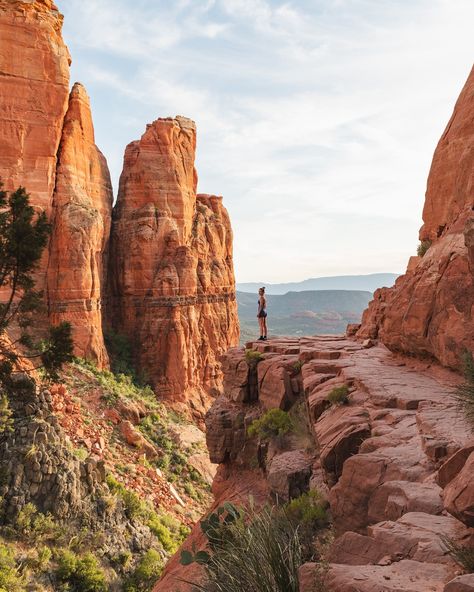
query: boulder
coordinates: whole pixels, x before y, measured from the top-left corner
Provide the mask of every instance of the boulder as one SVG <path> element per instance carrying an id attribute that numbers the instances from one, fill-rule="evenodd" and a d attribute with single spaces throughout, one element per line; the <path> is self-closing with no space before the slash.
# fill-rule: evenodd
<path id="1" fill-rule="evenodd" d="M 448 512 L 470 527 L 474 527 L 474 481 L 473 477 L 474 465 L 474 452 L 472 452 L 467 459 L 463 467 L 456 476 L 448 484 L 444 490 L 444 505 Z"/>
<path id="2" fill-rule="evenodd" d="M 474 574 L 466 574 L 457 577 L 447 583 L 443 591 L 444 592 L 474 592 Z"/>
<path id="3" fill-rule="evenodd" d="M 309 486 L 312 470 L 313 459 L 303 451 L 299 450 L 292 450 L 274 456 L 268 468 L 267 476 L 267 480 L 272 493 L 278 500 L 285 502 L 291 499 L 298 497 L 309 490 Z"/>
<path id="4" fill-rule="evenodd" d="M 340 477 L 346 459 L 357 453 L 361 444 L 370 434 L 369 414 L 364 408 L 345 405 L 329 408 L 315 425 L 314 429 L 320 452 L 321 465 L 326 472 L 328 482 L 332 484 Z"/>
<path id="5" fill-rule="evenodd" d="M 246 433 L 245 418 L 245 414 L 236 404 L 221 396 L 216 400 L 211 408 L 206 415 L 205 421 L 206 425 L 206 442 L 209 453 L 210 461 L 217 464 L 235 460 L 244 446 Z"/>
<path id="6" fill-rule="evenodd" d="M 380 566 L 376 565 L 367 565 L 355 566 L 331 564 L 328 575 L 324 582 L 328 592 L 443 592 L 444 583 L 451 575 L 450 569 L 447 565 L 432 563 L 422 563 L 410 560 L 403 560 L 392 564 Z"/>

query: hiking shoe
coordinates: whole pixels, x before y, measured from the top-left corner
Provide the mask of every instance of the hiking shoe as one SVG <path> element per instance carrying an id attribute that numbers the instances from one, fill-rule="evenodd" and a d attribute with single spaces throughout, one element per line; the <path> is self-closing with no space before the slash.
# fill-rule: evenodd
<path id="1" fill-rule="evenodd" d="M 262 336 L 261 335 L 258 339 L 260 342 L 260 340 L 264 340 L 265 338 Z"/>
<path id="2" fill-rule="evenodd" d="M 267 340 L 267 336 L 265 336 L 261 339 L 263 340 Z"/>

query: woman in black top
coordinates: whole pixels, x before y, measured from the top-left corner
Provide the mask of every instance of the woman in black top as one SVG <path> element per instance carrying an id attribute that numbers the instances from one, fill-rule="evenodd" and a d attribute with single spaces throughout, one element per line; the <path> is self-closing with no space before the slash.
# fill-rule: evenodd
<path id="1" fill-rule="evenodd" d="M 267 328 L 266 319 L 267 315 L 266 308 L 265 287 L 259 288 L 258 311 L 257 317 L 259 324 L 260 331 L 260 335 L 259 340 L 267 340 Z"/>

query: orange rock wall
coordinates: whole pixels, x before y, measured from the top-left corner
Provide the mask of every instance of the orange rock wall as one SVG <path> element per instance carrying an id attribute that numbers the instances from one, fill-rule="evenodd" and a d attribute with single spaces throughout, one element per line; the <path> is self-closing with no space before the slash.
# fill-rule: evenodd
<path id="1" fill-rule="evenodd" d="M 474 151 L 474 68 L 460 95 L 449 123 L 436 149 L 428 180 L 426 198 L 423 214 L 424 224 L 420 231 L 420 240 L 432 240 L 432 245 L 421 259 L 411 261 L 407 273 L 398 279 L 393 288 L 378 290 L 363 317 L 359 337 L 378 337 L 392 350 L 434 357 L 447 366 L 459 368 L 463 352 L 467 349 L 474 351 Z"/>
<path id="2" fill-rule="evenodd" d="M 56 158 L 62 131 L 63 120 L 68 106 L 70 56 L 61 34 L 63 19 L 52 2 L 47 0 L 32 2 L 9 0 L 0 0 L 0 158 L 0 177 L 8 191 L 22 185 L 34 196 L 34 203 L 50 215 L 55 182 Z"/>
<path id="3" fill-rule="evenodd" d="M 100 304 L 104 275 L 104 259 L 109 233 L 112 202 L 112 190 L 106 161 L 94 144 L 94 134 L 88 97 L 82 86 L 75 85 L 69 98 L 69 52 L 62 38 L 63 17 L 51 0 L 24 1 L 16 0 L 0 0 L 0 178 L 8 191 L 23 185 L 30 194 L 32 204 L 40 211 L 45 211 L 53 226 L 50 245 L 44 254 L 36 276 L 37 288 L 44 290 L 50 322 L 54 324 L 66 319 L 72 323 L 77 355 L 93 359 L 102 367 L 108 362 L 103 340 Z"/>
<path id="4" fill-rule="evenodd" d="M 194 167 L 196 132 L 194 121 L 181 117 L 157 120 L 148 126 L 141 139 L 130 144 L 126 150 L 117 203 L 113 215 L 110 266 L 111 296 L 108 310 L 110 322 L 117 332 L 127 335 L 133 343 L 139 365 L 160 396 L 184 403 L 189 402 L 199 414 L 207 406 L 207 394 L 220 389 L 221 379 L 219 355 L 238 342 L 238 326 L 232 256 L 232 233 L 229 218 L 219 196 L 196 195 L 197 176 Z"/>
<path id="5" fill-rule="evenodd" d="M 193 121 L 181 117 L 158 120 L 149 126 L 141 139 L 127 147 L 117 206 L 114 217 L 111 275 L 107 280 L 113 195 L 107 163 L 95 143 L 89 98 L 81 84 L 76 84 L 69 95 L 69 54 L 61 35 L 63 18 L 51 0 L 0 0 L 0 176 L 9 191 L 22 184 L 30 194 L 33 206 L 46 212 L 52 224 L 51 240 L 37 272 L 37 287 L 44 290 L 49 320 L 53 325 L 67 319 L 72 325 L 76 354 L 93 360 L 100 366 L 107 366 L 108 360 L 102 331 L 106 286 L 111 285 L 109 324 L 132 339 L 140 368 L 161 394 L 185 403 L 190 396 L 197 411 L 206 408 L 208 395 L 221 388 L 220 354 L 239 340 L 232 257 L 232 234 L 229 218 L 219 196 L 196 195 L 197 176 L 194 167 L 196 131 Z"/>
<path id="6" fill-rule="evenodd" d="M 88 95 L 82 85 L 76 83 L 71 92 L 68 111 L 65 118 L 58 158 L 52 217 L 53 230 L 51 239 L 48 272 L 48 287 L 47 292 L 50 321 L 54 324 L 67 319 L 73 326 L 76 353 L 82 357 L 92 358 L 101 366 L 107 366 L 108 358 L 102 335 L 102 297 L 106 281 L 105 275 L 113 196 L 109 172 L 105 158 L 94 143 L 94 132 Z"/>

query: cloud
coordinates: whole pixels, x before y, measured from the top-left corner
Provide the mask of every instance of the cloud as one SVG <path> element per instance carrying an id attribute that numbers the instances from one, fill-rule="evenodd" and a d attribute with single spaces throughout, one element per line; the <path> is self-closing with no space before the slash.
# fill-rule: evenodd
<path id="1" fill-rule="evenodd" d="M 378 271 L 400 271 L 416 247 L 426 180 L 432 153 L 471 66 L 474 44 L 471 29 L 473 10 L 472 0 L 309 0 L 289 1 L 267 0 L 99 0 L 69 0 L 64 3 L 66 37 L 74 58 L 74 75 L 87 85 L 94 107 L 97 141 L 109 159 L 115 181 L 119 174 L 124 146 L 143 132 L 146 122 L 161 116 L 181 114 L 194 118 L 198 125 L 198 167 L 201 191 L 223 194 L 234 225 L 235 259 L 239 280 L 289 281 L 309 276 Z"/>

